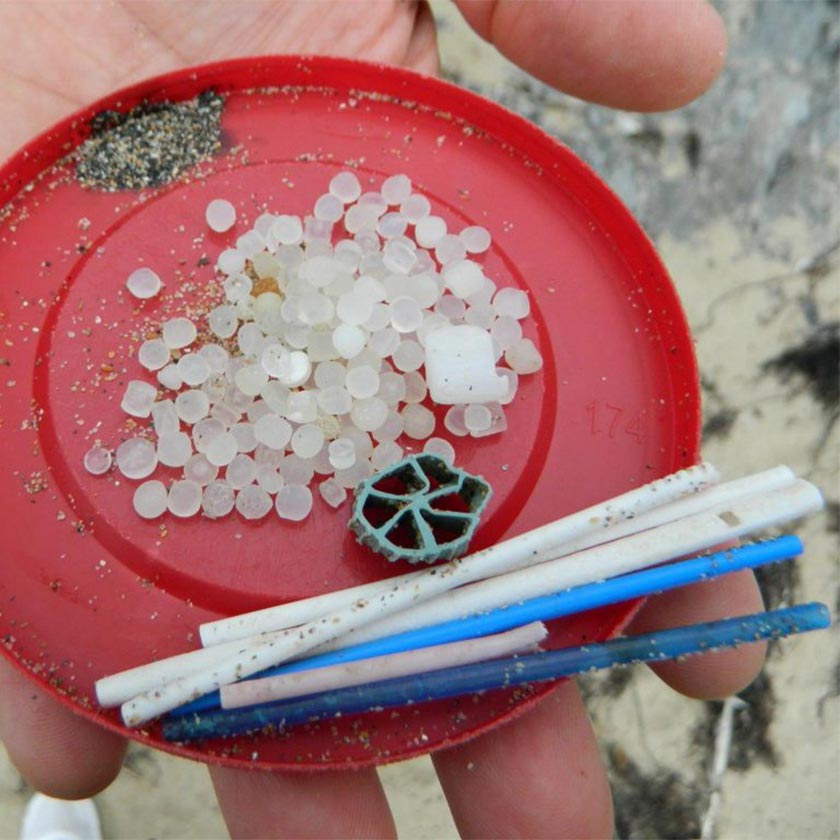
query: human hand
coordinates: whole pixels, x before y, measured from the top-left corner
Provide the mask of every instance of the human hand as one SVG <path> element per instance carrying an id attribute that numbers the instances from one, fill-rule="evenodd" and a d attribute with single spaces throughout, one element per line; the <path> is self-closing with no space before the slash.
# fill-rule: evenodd
<path id="1" fill-rule="evenodd" d="M 65 114 L 122 85 L 185 65 L 241 55 L 277 53 L 329 53 L 401 64 L 430 73 L 437 70 L 434 24 L 426 7 L 412 3 L 119 3 L 105 6 L 65 2 L 31 2 L 0 5 L 0 77 L 6 96 L 0 104 L 0 118 L 6 128 L 0 144 L 0 158 Z M 726 42 L 716 14 L 703 2 L 627 2 L 569 3 L 462 2 L 459 7 L 476 30 L 530 72 L 572 94 L 614 106 L 640 110 L 676 107 L 698 95 L 716 77 Z M 434 763 L 460 832 L 466 836 L 610 836 L 612 816 L 606 777 L 586 714 L 573 682 L 566 682 L 522 717 L 482 737 L 434 756 Z M 375 771 L 305 775 L 210 769 L 231 834 L 238 836 L 389 836 L 395 829 Z M 125 740 L 82 719 L 2 661 L 0 665 L 0 736 L 24 776 L 37 788 L 56 796 L 83 797 L 105 788 L 120 770 Z M 649 600 L 628 631 L 632 633 L 760 610 L 753 576 L 742 574 Z M 755 646 L 657 667 L 658 672 L 673 688 L 693 697 L 716 697 L 731 693 L 750 681 L 761 665 L 762 648 Z"/>

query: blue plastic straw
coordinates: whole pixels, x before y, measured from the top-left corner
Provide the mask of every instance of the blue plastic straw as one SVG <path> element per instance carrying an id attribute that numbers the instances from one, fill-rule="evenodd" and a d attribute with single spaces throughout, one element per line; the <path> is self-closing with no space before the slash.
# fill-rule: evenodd
<path id="1" fill-rule="evenodd" d="M 588 671 L 649 661 L 662 661 L 768 639 L 825 628 L 831 624 L 828 609 L 824 604 L 812 603 L 765 613 L 672 629 L 590 645 L 461 666 L 321 693 L 304 698 L 262 705 L 240 710 L 216 711 L 177 718 L 164 722 L 163 733 L 165 740 L 183 742 L 255 732 L 269 726 L 276 730 L 315 720 L 432 701 L 501 688 L 552 680 Z"/>
<path id="2" fill-rule="evenodd" d="M 802 554 L 803 545 L 797 536 L 788 535 L 772 540 L 748 545 L 636 572 L 595 583 L 583 585 L 476 615 L 402 633 L 286 664 L 263 671 L 250 679 L 261 678 L 316 668 L 498 633 L 536 621 L 548 621 L 592 609 L 710 579 L 739 570 L 781 561 Z M 220 698 L 218 690 L 172 711 L 172 717 L 220 708 Z"/>

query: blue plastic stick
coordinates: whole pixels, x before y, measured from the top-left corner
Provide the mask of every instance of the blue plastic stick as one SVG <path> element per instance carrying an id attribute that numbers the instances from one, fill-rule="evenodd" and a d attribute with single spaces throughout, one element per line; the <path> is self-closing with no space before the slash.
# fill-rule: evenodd
<path id="1" fill-rule="evenodd" d="M 566 590 L 476 615 L 375 640 L 355 646 L 284 664 L 257 674 L 252 679 L 299 671 L 498 633 L 536 621 L 546 621 L 713 578 L 745 568 L 753 568 L 802 554 L 803 546 L 798 537 L 789 535 L 772 540 L 746 545 L 708 555 L 677 562 Z M 219 692 L 213 692 L 171 712 L 172 717 L 220 708 Z"/>
<path id="2" fill-rule="evenodd" d="M 166 740 L 182 742 L 249 733 L 270 726 L 277 729 L 324 718 L 408 705 L 560 678 L 587 671 L 643 662 L 666 660 L 728 647 L 825 628 L 831 623 L 826 605 L 812 603 L 765 613 L 672 629 L 590 645 L 479 663 L 325 692 L 304 698 L 229 711 L 216 711 L 177 718 L 164 722 L 163 733 Z"/>

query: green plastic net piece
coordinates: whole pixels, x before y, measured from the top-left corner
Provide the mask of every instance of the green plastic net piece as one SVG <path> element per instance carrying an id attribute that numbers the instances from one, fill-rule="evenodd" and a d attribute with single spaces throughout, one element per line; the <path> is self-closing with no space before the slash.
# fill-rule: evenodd
<path id="1" fill-rule="evenodd" d="M 385 556 L 391 561 L 406 560 L 412 563 L 430 563 L 452 559 L 465 553 L 479 522 L 480 516 L 492 495 L 492 487 L 482 478 L 450 466 L 439 457 L 425 453 L 410 456 L 357 485 L 349 526 L 360 543 Z"/>

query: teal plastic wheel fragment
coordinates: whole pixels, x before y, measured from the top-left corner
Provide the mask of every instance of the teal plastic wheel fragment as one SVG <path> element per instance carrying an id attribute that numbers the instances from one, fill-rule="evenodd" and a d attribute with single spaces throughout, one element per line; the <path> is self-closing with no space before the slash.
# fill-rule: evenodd
<path id="1" fill-rule="evenodd" d="M 442 458 L 426 453 L 408 457 L 357 485 L 349 527 L 356 535 L 358 541 L 392 561 L 403 560 L 413 563 L 427 563 L 452 559 L 465 553 L 479 522 L 480 516 L 492 495 L 492 487 L 480 476 L 475 476 L 447 464 Z"/>

